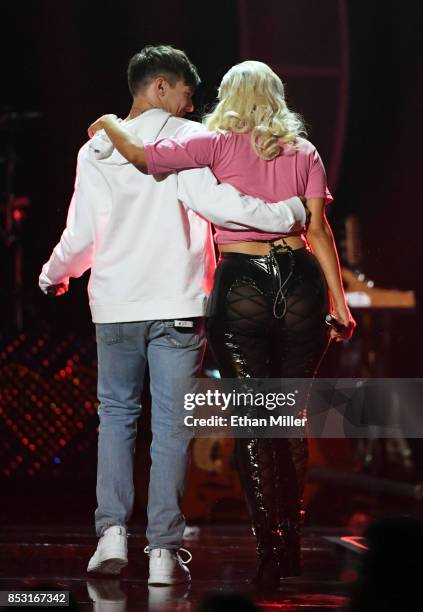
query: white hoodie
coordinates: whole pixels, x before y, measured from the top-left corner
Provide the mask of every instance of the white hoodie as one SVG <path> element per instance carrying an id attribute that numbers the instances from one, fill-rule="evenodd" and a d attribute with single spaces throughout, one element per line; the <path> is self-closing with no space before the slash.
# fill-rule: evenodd
<path id="1" fill-rule="evenodd" d="M 88 289 L 92 318 L 95 323 L 121 322 L 201 316 L 205 313 L 206 301 L 211 289 L 215 265 L 214 248 L 208 219 L 219 225 L 234 229 L 255 228 L 280 233 L 298 230 L 305 222 L 305 211 L 300 199 L 295 197 L 278 204 L 268 205 L 255 198 L 240 195 L 231 185 L 218 185 L 214 176 L 208 168 L 191 170 L 154 177 L 142 174 L 116 151 L 101 131 L 79 150 L 75 189 L 69 210 L 66 227 L 48 262 L 44 265 L 38 282 L 45 293 L 50 285 L 69 282 L 69 277 L 78 277 L 91 267 Z M 204 128 L 200 124 L 174 117 L 160 109 L 153 109 L 126 123 L 127 128 L 145 141 L 152 141 L 159 137 L 182 137 Z"/>

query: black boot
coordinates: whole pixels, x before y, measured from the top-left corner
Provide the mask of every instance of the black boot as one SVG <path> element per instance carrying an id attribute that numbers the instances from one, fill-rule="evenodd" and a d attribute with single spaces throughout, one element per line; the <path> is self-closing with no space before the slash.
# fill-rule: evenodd
<path id="1" fill-rule="evenodd" d="M 274 587 L 278 585 L 281 578 L 300 575 L 301 568 L 300 557 L 300 526 L 301 518 L 299 494 L 300 490 L 297 471 L 293 461 L 289 440 L 285 439 L 258 439 L 238 439 L 236 445 L 237 460 L 240 477 L 257 541 L 257 550 L 258 562 L 256 575 L 252 582 L 263 587 Z"/>
<path id="2" fill-rule="evenodd" d="M 278 586 L 282 578 L 295 577 L 301 575 L 300 540 L 299 523 L 292 524 L 288 519 L 274 532 L 269 533 L 257 540 L 257 555 L 258 559 L 256 573 L 252 581 L 256 585 L 269 588 Z"/>

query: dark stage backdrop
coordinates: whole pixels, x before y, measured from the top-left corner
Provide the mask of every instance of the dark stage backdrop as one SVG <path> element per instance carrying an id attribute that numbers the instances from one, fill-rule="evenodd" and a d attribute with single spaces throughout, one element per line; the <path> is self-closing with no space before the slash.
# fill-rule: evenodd
<path id="1" fill-rule="evenodd" d="M 45 299 L 36 287 L 39 271 L 62 231 L 73 186 L 76 155 L 85 138 L 86 125 L 105 111 L 125 115 L 130 104 L 125 73 L 128 58 L 146 44 L 170 43 L 185 49 L 199 70 L 204 82 L 196 97 L 198 113 L 213 102 L 217 86 L 224 72 L 233 64 L 248 57 L 268 62 L 285 79 L 290 105 L 304 113 L 310 128 L 310 137 L 323 153 L 337 199 L 330 214 L 338 237 L 341 233 L 343 220 L 348 213 L 357 213 L 362 226 L 363 268 L 379 286 L 416 289 L 419 298 L 422 290 L 422 260 L 419 231 L 423 219 L 420 193 L 423 83 L 421 38 L 423 11 L 419 0 L 357 1 L 270 0 L 264 4 L 251 0 L 215 0 L 212 4 L 183 0 L 157 2 L 100 0 L 96 1 L 16 0 L 3 4 L 0 25 L 0 47 L 3 60 L 0 106 L 0 204 L 4 204 L 7 150 L 13 136 L 16 159 L 14 194 L 30 198 L 30 207 L 23 229 L 25 332 L 30 338 L 28 354 L 32 352 L 34 338 L 43 334 L 73 347 L 76 337 L 89 338 L 92 331 L 84 281 L 74 281 L 70 294 L 57 301 Z M 416 317 L 395 318 L 394 348 L 389 375 L 420 376 L 420 345 L 423 338 Z M 1 279 L 2 351 L 13 337 L 13 248 L 7 248 L 1 235 Z M 35 111 L 39 117 L 10 121 L 6 113 Z M 91 449 L 91 464 L 85 466 L 87 482 L 93 480 L 95 458 Z M 70 479 L 82 476 L 63 466 L 63 471 L 55 470 Z M 3 367 L 0 383 L 4 389 L 10 378 L 6 380 Z M 2 422 L 2 431 L 13 436 Z"/>

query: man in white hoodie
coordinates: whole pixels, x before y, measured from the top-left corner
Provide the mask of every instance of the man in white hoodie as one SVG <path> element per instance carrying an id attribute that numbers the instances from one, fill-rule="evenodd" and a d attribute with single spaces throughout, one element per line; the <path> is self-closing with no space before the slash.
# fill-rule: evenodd
<path id="1" fill-rule="evenodd" d="M 74 194 L 69 209 L 66 228 L 40 276 L 40 287 L 46 293 L 59 296 L 68 289 L 69 277 L 78 277 L 91 267 L 88 290 L 92 317 L 96 327 L 98 358 L 99 435 L 98 448 L 96 530 L 100 540 L 87 568 L 89 572 L 116 574 L 127 564 L 127 523 L 132 512 L 134 498 L 133 460 L 145 366 L 149 365 L 152 406 L 152 435 L 147 537 L 150 560 L 149 584 L 171 584 L 190 581 L 189 571 L 178 553 L 185 525 L 179 504 L 183 492 L 189 444 L 188 436 L 174 435 L 174 425 L 183 418 L 180 408 L 172 403 L 173 383 L 178 378 L 189 378 L 198 375 L 204 349 L 204 317 L 207 298 L 212 285 L 215 260 L 209 221 L 233 229 L 257 228 L 266 231 L 285 232 L 301 228 L 305 222 L 305 210 L 299 197 L 271 205 L 240 194 L 230 185 L 219 185 L 209 169 L 193 170 L 157 177 L 143 175 L 114 150 L 104 133 L 99 133 L 80 149 Z M 182 51 L 167 46 L 148 47 L 132 58 L 127 72 L 133 103 L 125 125 L 146 142 L 160 137 L 182 137 L 203 127 L 182 117 L 193 110 L 192 97 L 199 80 L 197 71 Z"/>

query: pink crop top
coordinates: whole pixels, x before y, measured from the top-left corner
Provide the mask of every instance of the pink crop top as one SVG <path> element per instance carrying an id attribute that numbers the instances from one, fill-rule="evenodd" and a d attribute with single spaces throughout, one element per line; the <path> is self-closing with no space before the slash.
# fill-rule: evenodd
<path id="1" fill-rule="evenodd" d="M 296 195 L 311 198 L 324 198 L 326 204 L 332 203 L 333 199 L 328 189 L 325 170 L 321 159 L 314 145 L 304 138 L 298 138 L 298 149 L 286 144 L 282 153 L 272 160 L 268 161 L 259 158 L 252 147 L 249 134 L 210 132 L 201 132 L 179 139 L 160 139 L 153 143 L 144 145 L 149 174 L 159 174 L 177 170 L 209 166 L 220 183 L 229 183 L 241 192 L 261 199 L 268 202 L 278 202 Z M 253 230 L 230 230 L 216 226 L 215 241 L 220 244 L 244 241 L 263 241 L 274 240 L 289 234 L 269 233 Z"/>

